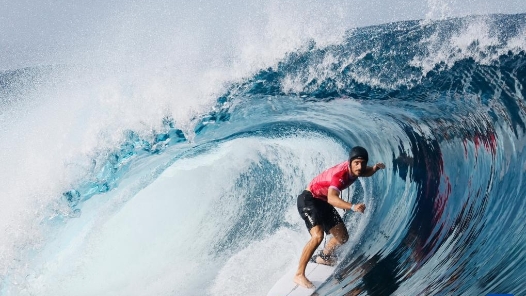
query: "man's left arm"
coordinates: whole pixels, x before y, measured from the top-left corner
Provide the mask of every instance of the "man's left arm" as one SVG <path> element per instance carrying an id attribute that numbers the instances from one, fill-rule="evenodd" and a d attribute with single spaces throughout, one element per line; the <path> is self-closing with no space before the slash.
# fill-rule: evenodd
<path id="1" fill-rule="evenodd" d="M 386 166 L 382 163 L 376 163 L 375 165 L 371 167 L 369 165 L 366 169 L 363 175 L 364 177 L 368 177 L 374 175 L 378 170 L 386 168 L 384 167 Z"/>

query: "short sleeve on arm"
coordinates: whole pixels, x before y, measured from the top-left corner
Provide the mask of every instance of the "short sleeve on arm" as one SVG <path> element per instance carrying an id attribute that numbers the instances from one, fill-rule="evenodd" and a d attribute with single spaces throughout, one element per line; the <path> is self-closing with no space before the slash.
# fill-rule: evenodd
<path id="1" fill-rule="evenodd" d="M 344 182 L 343 181 L 339 175 L 339 174 L 333 176 L 330 183 L 329 188 L 332 188 L 338 191 L 339 192 L 341 192 L 341 189 L 340 189 Z"/>

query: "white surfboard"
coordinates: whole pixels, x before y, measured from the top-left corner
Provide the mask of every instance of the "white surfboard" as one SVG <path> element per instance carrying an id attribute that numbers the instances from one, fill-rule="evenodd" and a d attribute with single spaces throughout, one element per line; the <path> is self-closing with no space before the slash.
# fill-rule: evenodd
<path id="1" fill-rule="evenodd" d="M 285 274 L 282 278 L 278 280 L 268 293 L 267 296 L 306 296 L 311 295 L 315 292 L 315 288 L 309 289 L 300 286 L 293 281 L 296 271 L 296 267 Z M 306 269 L 306 276 L 313 284 L 317 288 L 334 272 L 335 268 L 330 266 L 309 262 Z"/>

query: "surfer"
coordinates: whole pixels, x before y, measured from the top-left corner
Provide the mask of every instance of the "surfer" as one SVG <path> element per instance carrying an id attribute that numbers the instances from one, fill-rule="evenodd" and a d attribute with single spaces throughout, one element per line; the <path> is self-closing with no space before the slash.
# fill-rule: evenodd
<path id="1" fill-rule="evenodd" d="M 334 207 L 364 213 L 366 207 L 364 203 L 352 204 L 341 199 L 339 195 L 341 191 L 347 188 L 356 181 L 358 177 L 368 177 L 385 168 L 384 163 L 377 163 L 373 166 L 367 166 L 368 158 L 368 153 L 366 149 L 360 146 L 356 146 L 351 149 L 348 160 L 326 170 L 312 180 L 306 189 L 298 196 L 297 205 L 299 213 L 304 220 L 311 237 L 304 248 L 301 255 L 298 268 L 294 278 L 294 282 L 306 288 L 314 288 L 312 282 L 306 278 L 305 271 L 309 261 L 324 238 L 324 233 L 332 234 L 332 238 L 314 259 L 316 263 L 330 265 L 335 263 L 333 252 L 338 246 L 345 243 L 348 239 L 348 233 L 341 217 Z"/>

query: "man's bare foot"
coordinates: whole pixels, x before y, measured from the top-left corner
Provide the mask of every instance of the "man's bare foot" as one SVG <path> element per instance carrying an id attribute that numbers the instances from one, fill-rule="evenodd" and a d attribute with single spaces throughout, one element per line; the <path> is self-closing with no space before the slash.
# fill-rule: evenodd
<path id="1" fill-rule="evenodd" d="M 308 289 L 312 289 L 316 287 L 303 275 L 296 275 L 294 278 L 294 282 L 299 285 L 303 287 Z"/>
<path id="2" fill-rule="evenodd" d="M 317 264 L 322 264 L 330 266 L 334 266 L 336 264 L 336 260 L 333 258 L 328 258 L 328 260 L 323 259 L 321 256 L 316 256 L 315 260 Z"/>

